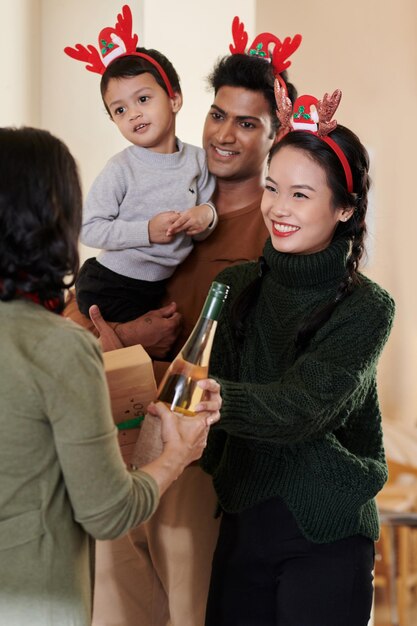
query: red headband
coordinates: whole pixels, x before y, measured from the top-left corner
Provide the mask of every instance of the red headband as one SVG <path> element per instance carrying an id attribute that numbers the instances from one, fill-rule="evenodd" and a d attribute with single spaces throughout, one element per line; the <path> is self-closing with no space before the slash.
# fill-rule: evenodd
<path id="1" fill-rule="evenodd" d="M 352 172 L 348 161 L 343 151 L 337 143 L 327 135 L 337 127 L 337 121 L 332 118 L 339 105 L 342 94 L 340 90 L 335 90 L 331 96 L 326 93 L 321 101 L 310 95 L 303 95 L 297 98 L 293 107 L 291 102 L 278 81 L 275 81 L 275 94 L 277 106 L 277 116 L 280 121 L 282 130 L 288 132 L 302 130 L 313 133 L 326 143 L 336 154 L 344 170 L 347 189 L 349 193 L 353 193 L 353 183 Z"/>
<path id="2" fill-rule="evenodd" d="M 108 27 L 103 28 L 100 32 L 98 38 L 99 45 L 98 49 L 90 44 L 86 47 L 80 43 L 76 44 L 74 48 L 67 47 L 63 50 L 67 55 L 76 60 L 87 62 L 86 69 L 92 72 L 97 73 L 102 75 L 111 62 L 118 58 L 131 55 L 140 57 L 145 59 L 155 67 L 163 80 L 168 92 L 169 97 L 173 98 L 175 95 L 174 91 L 165 71 L 157 61 L 147 54 L 136 51 L 138 36 L 132 33 L 132 16 L 131 11 L 128 5 L 124 5 L 122 9 L 122 13 L 117 15 L 117 21 L 114 28 Z"/>
<path id="3" fill-rule="evenodd" d="M 257 57 L 271 63 L 274 73 L 275 78 L 279 81 L 282 87 L 287 91 L 286 85 L 280 74 L 292 64 L 288 59 L 298 48 L 302 40 L 302 36 L 298 33 L 292 38 L 286 37 L 282 43 L 279 38 L 272 34 L 267 32 L 257 35 L 247 52 L 246 49 L 248 38 L 243 22 L 236 16 L 233 21 L 232 25 L 233 43 L 229 47 L 231 54 L 244 54 Z M 273 43 L 272 53 L 270 47 Z"/>

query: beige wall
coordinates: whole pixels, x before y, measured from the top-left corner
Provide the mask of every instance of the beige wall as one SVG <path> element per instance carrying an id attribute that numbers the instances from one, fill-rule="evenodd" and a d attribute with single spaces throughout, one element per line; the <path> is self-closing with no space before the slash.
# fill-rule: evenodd
<path id="1" fill-rule="evenodd" d="M 417 196 L 414 192 L 417 184 L 416 164 L 417 126 L 413 119 L 417 106 L 417 3 L 413 0 L 351 0 L 342 3 L 331 0 L 301 0 L 291 3 L 278 3 L 274 0 L 257 0 L 257 31 L 272 31 L 283 35 L 303 34 L 303 42 L 294 56 L 290 74 L 300 93 L 312 93 L 318 97 L 339 87 L 343 93 L 342 101 L 336 116 L 339 121 L 354 130 L 369 149 L 372 157 L 372 171 L 374 186 L 371 211 L 370 259 L 365 271 L 392 293 L 397 303 L 397 315 L 394 330 L 381 361 L 379 370 L 380 392 L 385 416 L 415 424 L 417 419 L 417 292 L 415 274 L 417 267 Z"/>
<path id="2" fill-rule="evenodd" d="M 41 95 L 40 76 L 40 32 L 41 0 L 0 0 L 0 16 L 2 47 L 2 59 L 1 63 L 2 87 L 0 102 L 0 126 L 25 124 L 35 126 L 40 124 L 40 99 Z"/>

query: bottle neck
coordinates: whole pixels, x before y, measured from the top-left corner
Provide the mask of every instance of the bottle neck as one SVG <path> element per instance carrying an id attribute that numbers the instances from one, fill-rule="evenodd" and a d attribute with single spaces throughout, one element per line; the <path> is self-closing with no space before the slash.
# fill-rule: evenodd
<path id="1" fill-rule="evenodd" d="M 203 353 L 209 353 L 211 349 L 211 345 L 214 337 L 214 332 L 217 326 L 217 321 L 211 318 L 205 317 L 201 314 L 192 332 L 181 351 L 182 358 L 187 361 L 192 362 L 197 362 L 200 360 Z"/>
<path id="2" fill-rule="evenodd" d="M 209 294 L 205 302 L 202 310 L 199 319 L 204 318 L 210 319 L 216 321 L 218 320 L 225 298 L 224 294 Z"/>

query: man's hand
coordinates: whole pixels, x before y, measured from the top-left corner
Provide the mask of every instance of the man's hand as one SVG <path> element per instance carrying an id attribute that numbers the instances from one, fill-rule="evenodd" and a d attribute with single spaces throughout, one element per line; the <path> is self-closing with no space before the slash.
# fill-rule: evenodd
<path id="1" fill-rule="evenodd" d="M 140 343 L 146 350 L 152 359 L 163 359 L 168 353 L 171 347 L 175 341 L 180 331 L 181 325 L 181 316 L 177 311 L 177 307 L 175 303 L 170 304 L 157 310 L 153 310 L 135 320 L 118 325 L 116 331 L 124 346 L 134 345 Z"/>
<path id="2" fill-rule="evenodd" d="M 89 309 L 89 316 L 99 334 L 99 338 L 103 352 L 106 352 L 125 347 L 124 346 L 113 327 L 103 319 L 99 307 L 96 305 L 92 305 Z"/>
<path id="3" fill-rule="evenodd" d="M 124 347 L 141 344 L 153 359 L 163 359 L 167 354 L 178 336 L 181 325 L 181 315 L 177 312 L 175 302 L 156 310 L 151 311 L 129 322 L 113 324 L 107 323 L 103 318 L 97 305 L 93 305 L 89 311 L 90 317 L 99 334 L 102 347 L 104 352 Z"/>

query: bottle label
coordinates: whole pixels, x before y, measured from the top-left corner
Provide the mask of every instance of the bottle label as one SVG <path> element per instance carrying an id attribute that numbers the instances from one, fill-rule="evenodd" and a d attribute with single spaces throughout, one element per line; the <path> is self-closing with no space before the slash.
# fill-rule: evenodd
<path id="1" fill-rule="evenodd" d="M 162 401 L 172 410 L 187 416 L 195 416 L 195 407 L 202 399 L 204 392 L 197 384 L 198 381 L 207 378 L 208 372 L 208 367 L 193 364 L 178 357 L 171 365 L 167 373 L 167 378 L 161 384 L 161 389 L 158 394 L 158 400 Z"/>

